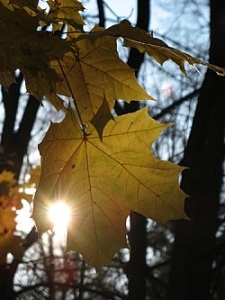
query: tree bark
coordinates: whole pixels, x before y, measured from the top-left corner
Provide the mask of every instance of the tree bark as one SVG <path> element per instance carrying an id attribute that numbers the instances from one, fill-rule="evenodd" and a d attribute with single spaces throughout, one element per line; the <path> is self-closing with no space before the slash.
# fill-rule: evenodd
<path id="1" fill-rule="evenodd" d="M 187 212 L 191 218 L 191 221 L 177 221 L 175 228 L 175 241 L 173 253 L 173 260 L 170 279 L 168 298 L 172 300 L 176 299 L 191 300 L 195 299 L 202 300 L 211 299 L 210 289 L 212 281 L 212 276 L 213 250 L 216 240 L 215 235 L 217 228 L 217 219 L 220 196 L 223 174 L 224 147 L 225 101 L 225 79 L 208 70 L 205 77 L 200 93 L 191 132 L 184 156 L 181 164 L 191 168 L 183 173 L 182 187 L 190 196 L 186 203 Z M 210 61 L 221 66 L 225 66 L 225 2 L 220 0 L 211 0 L 210 5 L 210 26 L 211 32 Z"/>

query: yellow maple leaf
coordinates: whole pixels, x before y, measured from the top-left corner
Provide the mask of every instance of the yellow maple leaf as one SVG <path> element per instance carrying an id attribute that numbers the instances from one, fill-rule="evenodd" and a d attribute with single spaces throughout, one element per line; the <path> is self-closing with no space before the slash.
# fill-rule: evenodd
<path id="1" fill-rule="evenodd" d="M 0 183 L 4 182 L 8 184 L 10 186 L 14 186 L 16 182 L 14 173 L 5 170 L 1 172 L 0 175 Z"/>
<path id="2" fill-rule="evenodd" d="M 14 236 L 14 232 L 16 228 L 16 223 L 15 219 L 16 215 L 16 211 L 12 209 L 12 205 L 11 201 L 3 201 L 2 196 L 0 199 L 1 206 L 0 207 L 0 264 L 6 263 L 6 257 L 9 252 L 14 252 L 17 258 L 21 257 L 21 256 L 17 254 L 22 252 L 19 245 L 18 240 L 19 238 Z M 5 196 L 5 200 L 7 200 Z"/>
<path id="3" fill-rule="evenodd" d="M 3 234 L 5 233 L 3 232 L 12 232 L 14 231 L 16 227 L 16 223 L 15 219 L 16 215 L 16 212 L 12 210 L 13 209 L 9 206 L 5 208 L 0 207 L 0 235 Z"/>
<path id="4" fill-rule="evenodd" d="M 9 1 L 5 0 L 0 2 L 0 18 L 1 22 L 0 31 L 0 42 L 2 46 L 0 49 L 0 58 L 2 62 L 0 68 L 0 83 L 7 88 L 12 82 L 15 70 L 20 69 L 24 76 L 26 84 L 27 91 L 36 97 L 37 99 L 42 100 L 44 95 L 52 94 L 54 82 L 58 80 L 57 75 L 49 66 L 49 61 L 53 59 L 61 57 L 68 49 L 70 43 L 49 32 L 44 32 L 37 30 L 41 20 L 45 20 L 47 24 L 51 23 L 44 12 L 35 8 L 37 1 L 31 1 L 25 0 L 21 1 L 15 0 Z"/>
<path id="5" fill-rule="evenodd" d="M 135 100 L 143 100 L 152 99 L 138 83 L 135 77 L 133 70 L 119 58 L 117 51 L 116 38 L 107 35 L 101 38 L 96 38 L 94 42 L 87 38 L 77 41 L 74 45 L 74 52 L 67 52 L 62 60 L 56 60 L 51 62 L 51 66 L 61 78 L 60 82 L 56 83 L 56 93 L 68 96 L 72 96 L 77 110 L 82 118 L 82 123 L 90 122 L 102 105 L 104 101 L 106 101 L 110 111 L 113 107 L 116 99 L 122 99 L 128 102 Z"/>
<path id="6" fill-rule="evenodd" d="M 124 45 L 127 47 L 132 47 L 136 49 L 141 52 L 146 52 L 150 56 L 154 58 L 158 63 L 162 65 L 166 60 L 171 60 L 178 65 L 182 72 L 186 74 L 185 67 L 185 62 L 191 65 L 198 64 L 203 65 L 211 69 L 221 76 L 225 76 L 225 69 L 201 60 L 190 55 L 177 49 L 168 46 L 165 42 L 160 39 L 154 37 L 147 32 L 137 27 L 133 27 L 128 20 L 124 20 L 120 23 L 110 27 L 106 30 L 101 32 L 95 33 L 89 33 L 98 37 L 108 34 L 113 36 L 122 37 L 124 41 Z"/>
<path id="7" fill-rule="evenodd" d="M 1 188 L 0 203 L 1 208 L 6 209 L 6 208 L 10 208 L 10 210 L 20 209 L 22 207 L 21 202 L 21 196 L 19 191 L 19 187 L 16 180 L 15 179 L 14 173 L 13 173 L 9 171 L 4 171 L 0 173 L 0 184 Z M 10 218 L 8 215 L 8 219 L 10 220 Z"/>
<path id="8" fill-rule="evenodd" d="M 16 219 L 17 215 L 17 210 L 22 209 L 22 204 L 21 199 L 25 199 L 30 202 L 31 202 L 33 198 L 32 195 L 28 195 L 26 192 L 26 188 L 34 188 L 38 183 L 40 171 L 39 167 L 32 170 L 31 177 L 29 181 L 22 184 L 18 184 L 14 177 L 13 173 L 9 171 L 3 171 L 0 175 L 1 192 L 0 199 L 0 263 L 6 263 L 6 257 L 9 252 L 13 254 L 14 258 L 21 259 L 22 256 L 25 249 L 22 245 L 22 240 L 20 236 L 15 236 L 15 232 L 17 223 Z"/>
<path id="9" fill-rule="evenodd" d="M 84 10 L 82 3 L 76 0 L 64 0 L 56 1 L 48 0 L 48 5 L 50 6 L 50 10 L 47 17 L 51 19 L 51 23 L 53 23 L 53 27 L 54 27 L 54 23 L 58 24 L 64 24 L 62 23 L 68 24 L 73 27 L 73 30 L 82 30 L 82 26 L 84 25 L 84 21 L 79 12 Z"/>
<path id="10" fill-rule="evenodd" d="M 104 128 L 101 141 L 94 127 L 89 123 L 84 135 L 79 125 L 75 122 L 70 114 L 59 124 L 52 124 L 40 147 L 42 158 L 42 171 L 40 183 L 34 202 L 34 218 L 41 232 L 51 227 L 46 214 L 49 205 L 60 198 L 72 207 L 73 217 L 68 230 L 68 249 L 74 249 L 80 252 L 88 263 L 98 268 L 103 264 L 109 262 L 116 251 L 121 248 L 126 246 L 126 234 L 125 221 L 131 209 L 160 222 L 165 222 L 170 219 L 186 218 L 184 207 L 185 193 L 179 188 L 178 179 L 179 175 L 183 168 L 172 163 L 158 160 L 150 150 L 151 145 L 167 125 L 162 125 L 149 117 L 146 109 L 134 113 L 118 117 L 114 120 L 110 120 Z"/>

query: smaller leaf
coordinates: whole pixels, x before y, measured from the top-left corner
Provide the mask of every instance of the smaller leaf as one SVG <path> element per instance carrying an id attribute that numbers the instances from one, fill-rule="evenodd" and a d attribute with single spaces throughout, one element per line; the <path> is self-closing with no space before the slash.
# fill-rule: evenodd
<path id="1" fill-rule="evenodd" d="M 16 5 L 21 8 L 26 7 L 27 7 L 34 11 L 37 10 L 38 4 L 39 1 L 37 0 L 10 0 L 10 4 Z"/>
<path id="2" fill-rule="evenodd" d="M 166 43 L 159 39 L 154 37 L 145 31 L 137 27 L 132 27 L 130 22 L 127 20 L 123 20 L 120 24 L 114 25 L 105 31 L 110 35 L 123 37 L 124 41 L 124 45 L 127 47 L 131 47 L 135 48 L 141 52 L 145 52 L 149 55 L 153 57 L 156 61 L 162 65 L 166 60 L 171 60 L 178 65 L 182 72 L 186 74 L 184 65 L 187 61 L 190 65 L 199 64 L 203 65 L 211 69 L 220 75 L 225 77 L 225 69 L 203 61 L 193 57 L 186 53 L 173 48 L 169 47 Z"/>
<path id="3" fill-rule="evenodd" d="M 16 223 L 15 219 L 16 215 L 16 212 L 12 210 L 12 207 L 8 205 L 7 207 L 0 207 L 0 235 L 5 232 L 14 232 L 14 231 L 16 227 Z M 11 204 L 11 202 L 10 200 L 8 204 Z M 5 205 L 6 205 L 6 203 L 2 203 Z"/>
<path id="4" fill-rule="evenodd" d="M 2 182 L 6 182 L 11 186 L 13 186 L 16 182 L 15 178 L 15 174 L 9 171 L 4 171 L 0 173 L 0 183 Z"/>
<path id="5" fill-rule="evenodd" d="M 50 7 L 50 11 L 48 15 L 48 16 L 52 21 L 54 27 L 54 23 L 59 24 L 65 23 L 71 26 L 77 31 L 83 31 L 83 29 L 84 21 L 79 12 L 84 10 L 82 3 L 76 0 L 65 0 L 55 1 L 49 0 L 48 3 Z"/>

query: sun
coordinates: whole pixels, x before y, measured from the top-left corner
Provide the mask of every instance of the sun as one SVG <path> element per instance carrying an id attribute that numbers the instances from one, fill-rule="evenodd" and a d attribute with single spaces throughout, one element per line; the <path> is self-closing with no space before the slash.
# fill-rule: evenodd
<path id="1" fill-rule="evenodd" d="M 58 201 L 50 206 L 48 212 L 48 216 L 53 225 L 53 229 L 55 236 L 57 239 L 62 241 L 66 239 L 67 235 L 67 228 L 71 218 L 71 212 L 70 208 L 67 204 L 62 201 Z"/>

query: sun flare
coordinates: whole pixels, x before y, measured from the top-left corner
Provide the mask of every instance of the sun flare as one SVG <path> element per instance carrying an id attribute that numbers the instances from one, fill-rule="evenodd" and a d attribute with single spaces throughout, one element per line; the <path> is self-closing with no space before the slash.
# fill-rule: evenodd
<path id="1" fill-rule="evenodd" d="M 48 211 L 49 218 L 53 225 L 53 230 L 58 239 L 65 239 L 67 235 L 67 227 L 69 223 L 71 217 L 71 213 L 70 209 L 68 205 L 61 201 L 55 203 L 49 207 L 49 213 Z"/>

